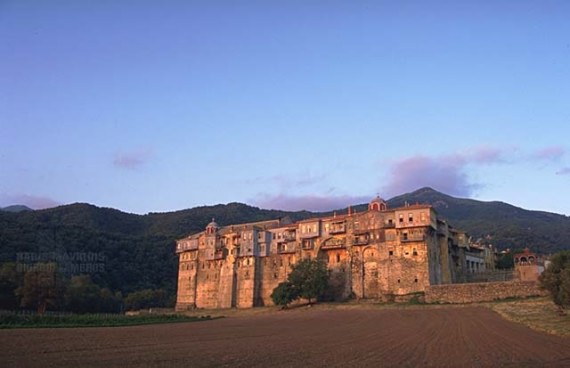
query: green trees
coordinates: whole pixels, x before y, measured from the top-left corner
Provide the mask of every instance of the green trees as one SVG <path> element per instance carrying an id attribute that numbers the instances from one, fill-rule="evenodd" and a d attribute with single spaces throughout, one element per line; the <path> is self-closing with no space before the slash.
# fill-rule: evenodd
<path id="1" fill-rule="evenodd" d="M 93 313 L 100 312 L 111 313 L 120 311 L 122 302 L 120 294 L 113 294 L 108 288 L 101 288 L 93 282 L 89 275 L 85 274 L 71 277 L 65 292 L 65 309 L 71 311 L 78 313 Z"/>
<path id="2" fill-rule="evenodd" d="M 323 295 L 327 287 L 329 275 L 325 263 L 319 260 L 303 259 L 292 267 L 292 270 L 288 277 L 287 281 L 280 283 L 271 295 L 273 302 L 277 305 L 285 306 L 296 299 L 301 298 L 308 299 L 310 305 L 313 299 L 317 299 Z"/>
<path id="3" fill-rule="evenodd" d="M 5 263 L 0 265 L 0 309 L 11 310 L 17 309 L 21 303 L 15 292 L 22 282 L 21 278 L 21 274 L 17 272 L 17 267 L 16 263 Z"/>
<path id="4" fill-rule="evenodd" d="M 553 301 L 561 310 L 566 307 L 570 307 L 570 251 L 562 251 L 552 256 L 551 263 L 539 278 L 542 287 L 549 291 Z"/>
<path id="5" fill-rule="evenodd" d="M 271 297 L 275 305 L 280 305 L 278 306 L 286 307 L 287 305 L 298 297 L 294 288 L 288 280 L 279 284 L 272 292 Z"/>
<path id="6" fill-rule="evenodd" d="M 16 294 L 21 297 L 21 306 L 35 308 L 37 309 L 38 314 L 43 314 L 46 310 L 48 306 L 57 307 L 61 302 L 61 298 L 63 294 L 64 286 L 61 275 L 57 271 L 57 265 L 54 263 L 39 263 L 25 273 L 24 278 L 23 285 L 16 290 Z"/>
<path id="7" fill-rule="evenodd" d="M 130 293 L 124 300 L 126 310 L 137 310 L 156 307 L 169 307 L 174 304 L 172 299 L 164 289 L 148 289 Z"/>

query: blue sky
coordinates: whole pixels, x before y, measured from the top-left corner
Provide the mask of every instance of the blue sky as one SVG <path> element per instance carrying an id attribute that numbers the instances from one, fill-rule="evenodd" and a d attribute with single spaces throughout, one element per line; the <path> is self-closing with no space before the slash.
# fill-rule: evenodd
<path id="1" fill-rule="evenodd" d="M 51 1 L 0 0 L 0 207 L 21 202 L 36 209 L 81 201 L 134 213 L 161 212 L 197 206 L 238 201 L 266 208 L 326 210 L 364 202 L 377 194 L 389 198 L 427 185 L 454 196 L 503 201 L 525 208 L 570 214 L 570 12 L 570 1 L 240 1 Z"/>

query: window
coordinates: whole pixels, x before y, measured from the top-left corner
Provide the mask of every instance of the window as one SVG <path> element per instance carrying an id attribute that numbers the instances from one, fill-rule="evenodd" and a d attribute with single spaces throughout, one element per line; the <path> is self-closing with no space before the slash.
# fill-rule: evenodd
<path id="1" fill-rule="evenodd" d="M 408 215 L 408 220 L 410 223 L 413 222 L 413 215 L 414 214 L 410 213 Z"/>
<path id="2" fill-rule="evenodd" d="M 417 249 L 414 248 L 412 254 L 413 256 L 417 256 L 418 254 Z"/>
<path id="3" fill-rule="evenodd" d="M 426 216 L 425 212 L 423 212 L 420 214 L 420 218 L 422 222 L 425 222 L 426 220 Z"/>
<path id="4" fill-rule="evenodd" d="M 403 223 L 404 221 L 404 219 L 403 216 L 404 218 L 403 214 L 400 214 L 399 217 L 399 223 Z"/>
<path id="5" fill-rule="evenodd" d="M 414 280 L 415 283 L 418 283 L 418 279 L 417 276 Z"/>
<path id="6" fill-rule="evenodd" d="M 394 253 L 391 249 L 389 252 L 389 256 L 393 256 Z"/>
<path id="7" fill-rule="evenodd" d="M 340 254 L 337 253 L 336 256 L 336 262 L 339 263 L 340 263 Z"/>

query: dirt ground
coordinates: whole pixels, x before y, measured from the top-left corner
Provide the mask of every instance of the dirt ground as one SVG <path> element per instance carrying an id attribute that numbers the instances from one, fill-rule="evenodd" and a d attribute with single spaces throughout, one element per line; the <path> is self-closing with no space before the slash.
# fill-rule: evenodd
<path id="1" fill-rule="evenodd" d="M 489 309 L 481 307 L 447 308 L 433 309 L 379 309 L 327 310 L 308 308 L 255 315 L 247 315 L 194 323 L 108 328 L 36 329 L 0 330 L 0 366 L 7 367 L 131 367 L 150 366 L 173 367 L 295 367 L 306 366 L 329 367 L 570 367 L 570 339 L 548 335 L 505 320 Z"/>

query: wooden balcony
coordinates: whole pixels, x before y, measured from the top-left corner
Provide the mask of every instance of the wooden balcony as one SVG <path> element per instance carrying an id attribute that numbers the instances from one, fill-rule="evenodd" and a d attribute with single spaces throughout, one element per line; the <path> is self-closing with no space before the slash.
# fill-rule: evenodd
<path id="1" fill-rule="evenodd" d="M 321 249 L 334 249 L 345 248 L 346 246 L 346 242 L 343 238 L 343 240 L 330 239 L 321 245 Z"/>
<path id="2" fill-rule="evenodd" d="M 336 224 L 332 224 L 330 228 L 329 229 L 329 234 L 336 234 L 345 233 L 346 231 L 346 224 L 344 223 L 338 223 Z"/>
<path id="3" fill-rule="evenodd" d="M 297 250 L 293 247 L 281 247 L 277 250 L 279 255 L 280 254 L 295 253 L 296 251 Z"/>
<path id="4" fill-rule="evenodd" d="M 186 251 L 189 251 L 198 250 L 198 243 L 196 242 L 186 242 L 182 243 L 178 243 L 177 245 L 176 252 L 178 253 Z"/>
<path id="5" fill-rule="evenodd" d="M 406 236 L 402 235 L 400 238 L 400 241 L 403 242 L 420 242 L 425 241 L 425 235 L 419 235 L 409 236 L 411 235 Z"/>
<path id="6" fill-rule="evenodd" d="M 283 240 L 288 241 L 295 241 L 296 239 L 296 233 L 294 232 L 285 232 L 283 235 Z"/>
<path id="7" fill-rule="evenodd" d="M 353 242 L 353 245 L 358 246 L 365 245 L 369 244 L 369 238 L 367 237 L 356 237 Z"/>

